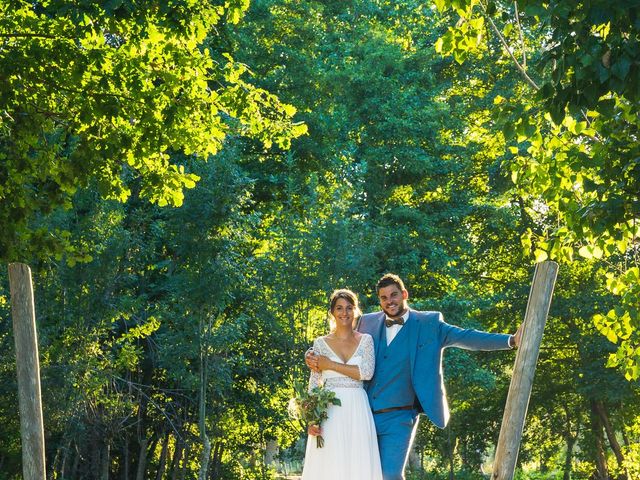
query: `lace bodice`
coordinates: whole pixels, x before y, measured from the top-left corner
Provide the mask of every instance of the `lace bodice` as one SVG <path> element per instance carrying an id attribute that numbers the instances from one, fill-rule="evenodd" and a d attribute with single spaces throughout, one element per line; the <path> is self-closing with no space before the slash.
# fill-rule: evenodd
<path id="1" fill-rule="evenodd" d="M 353 354 L 346 363 L 346 365 L 354 365 L 358 367 L 360 374 L 360 380 L 356 380 L 352 378 L 332 370 L 325 370 L 321 373 L 311 372 L 309 380 L 309 390 L 321 384 L 329 388 L 362 388 L 363 384 L 363 380 L 369 380 L 373 376 L 375 365 L 375 359 L 373 339 L 369 334 L 362 334 L 359 344 Z M 345 363 L 329 346 L 323 337 L 319 337 L 314 340 L 313 349 L 316 354 L 323 355 L 336 362 Z"/>

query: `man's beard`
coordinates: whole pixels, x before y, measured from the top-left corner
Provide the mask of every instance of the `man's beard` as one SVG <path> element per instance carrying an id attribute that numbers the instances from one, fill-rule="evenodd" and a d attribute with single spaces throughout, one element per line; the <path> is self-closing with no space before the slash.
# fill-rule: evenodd
<path id="1" fill-rule="evenodd" d="M 396 315 L 392 315 L 389 311 L 384 308 L 381 307 L 382 310 L 388 317 L 393 318 L 399 318 L 403 316 L 406 312 L 408 310 L 408 306 L 404 303 L 400 305 L 400 307 L 399 311 Z"/>

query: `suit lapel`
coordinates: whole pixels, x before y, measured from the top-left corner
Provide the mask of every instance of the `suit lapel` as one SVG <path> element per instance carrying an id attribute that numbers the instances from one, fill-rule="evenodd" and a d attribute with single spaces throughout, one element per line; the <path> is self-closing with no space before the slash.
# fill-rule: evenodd
<path id="1" fill-rule="evenodd" d="M 375 320 L 377 323 L 375 329 L 377 340 L 374 344 L 375 346 L 375 354 L 376 360 L 381 349 L 381 345 L 384 343 L 386 347 L 386 334 L 384 320 L 385 316 L 383 312 L 380 312 L 378 316 L 376 316 Z"/>
<path id="2" fill-rule="evenodd" d="M 367 315 L 366 321 L 363 322 L 364 316 L 360 318 L 355 329 L 362 333 L 367 333 L 371 335 L 374 341 L 375 353 L 377 354 L 381 342 L 385 340 L 383 333 L 384 317 L 384 312 L 379 312 L 376 314 Z"/>
<path id="3" fill-rule="evenodd" d="M 414 311 L 410 310 L 409 316 L 404 328 L 408 328 L 409 340 L 408 338 L 409 346 L 410 358 L 411 372 L 411 376 L 413 379 L 413 372 L 415 363 L 415 359 L 417 348 L 419 324 L 417 317 Z"/>
<path id="4" fill-rule="evenodd" d="M 376 360 L 381 348 L 382 342 L 386 342 L 385 334 L 384 329 L 384 319 L 385 317 L 383 312 L 379 312 L 377 315 L 373 316 L 369 319 L 367 319 L 367 325 L 359 331 L 364 331 L 372 336 L 374 341 L 375 356 Z"/>

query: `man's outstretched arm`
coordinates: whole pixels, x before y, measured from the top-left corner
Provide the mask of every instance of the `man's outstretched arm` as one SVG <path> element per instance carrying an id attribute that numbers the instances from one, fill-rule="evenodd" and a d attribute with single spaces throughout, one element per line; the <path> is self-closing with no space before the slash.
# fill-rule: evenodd
<path id="1" fill-rule="evenodd" d="M 520 345 L 522 333 L 522 327 L 518 328 L 515 334 L 490 333 L 473 329 L 466 329 L 446 323 L 440 315 L 440 323 L 439 327 L 440 331 L 441 345 L 444 347 L 455 347 L 472 350 L 486 350 L 486 351 L 516 348 Z"/>

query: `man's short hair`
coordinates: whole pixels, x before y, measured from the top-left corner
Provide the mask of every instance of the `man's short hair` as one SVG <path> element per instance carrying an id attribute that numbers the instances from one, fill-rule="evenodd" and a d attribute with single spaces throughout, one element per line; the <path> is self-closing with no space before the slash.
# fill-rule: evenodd
<path id="1" fill-rule="evenodd" d="M 386 274 L 382 276 L 379 280 L 376 285 L 376 294 L 383 288 L 391 285 L 395 285 L 402 291 L 406 289 L 402 280 L 398 275 L 390 273 L 386 273 Z"/>

